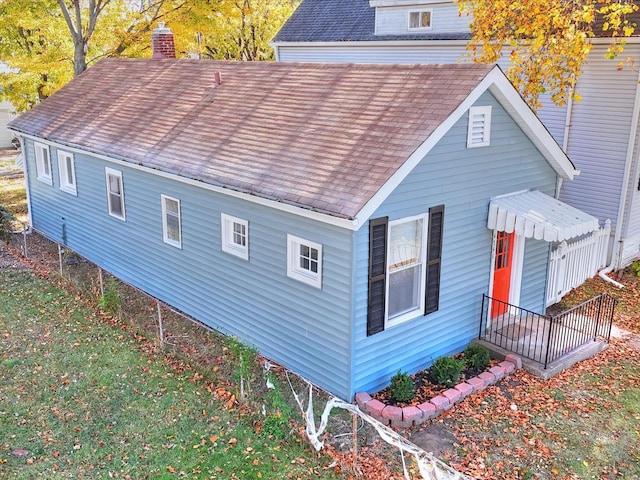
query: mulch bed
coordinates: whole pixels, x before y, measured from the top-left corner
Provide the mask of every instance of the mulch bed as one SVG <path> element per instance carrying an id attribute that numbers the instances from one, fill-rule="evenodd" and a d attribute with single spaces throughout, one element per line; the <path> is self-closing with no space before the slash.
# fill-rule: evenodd
<path id="1" fill-rule="evenodd" d="M 371 395 L 372 398 L 378 400 L 387 405 L 402 407 L 419 405 L 428 401 L 451 387 L 435 384 L 430 381 L 430 369 L 425 369 L 418 372 L 410 376 L 412 379 L 416 388 L 415 396 L 411 401 L 405 402 L 400 402 L 393 398 L 390 386 Z M 472 378 L 498 364 L 498 360 L 492 360 L 484 370 L 477 370 L 473 368 L 467 368 L 463 369 L 460 378 L 455 384 L 462 383 L 468 379 Z M 460 358 L 460 354 L 453 357 Z"/>

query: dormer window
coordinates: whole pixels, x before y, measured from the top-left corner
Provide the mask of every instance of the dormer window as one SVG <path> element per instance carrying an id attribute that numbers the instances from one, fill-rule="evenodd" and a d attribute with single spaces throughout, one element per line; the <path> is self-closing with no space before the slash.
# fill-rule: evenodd
<path id="1" fill-rule="evenodd" d="M 420 10 L 415 10 L 409 11 L 408 18 L 408 28 L 410 31 L 417 30 L 422 30 L 431 29 L 432 15 L 432 9 L 422 9 Z"/>

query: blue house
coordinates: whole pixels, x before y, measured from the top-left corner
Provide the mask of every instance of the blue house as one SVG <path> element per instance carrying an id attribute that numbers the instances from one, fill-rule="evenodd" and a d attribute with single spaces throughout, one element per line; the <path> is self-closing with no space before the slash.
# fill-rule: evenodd
<path id="1" fill-rule="evenodd" d="M 377 65 L 226 62 L 166 59 L 106 59 L 98 63 L 9 126 L 22 139 L 31 223 L 35 230 L 77 252 L 109 272 L 221 332 L 239 337 L 262 353 L 342 398 L 351 399 L 355 391 L 374 391 L 385 386 L 398 369 L 414 372 L 441 356 L 460 352 L 477 334 L 482 296 L 505 282 L 509 301 L 536 311 L 543 311 L 550 242 L 592 231 L 597 220 L 555 199 L 560 179 L 572 179 L 577 173 L 570 161 L 497 67 L 480 65 Z M 509 258 L 509 275 L 497 279 Z"/>

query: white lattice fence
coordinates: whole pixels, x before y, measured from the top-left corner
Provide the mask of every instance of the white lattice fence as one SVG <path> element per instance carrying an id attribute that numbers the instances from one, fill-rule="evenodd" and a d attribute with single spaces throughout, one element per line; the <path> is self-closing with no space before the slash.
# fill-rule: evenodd
<path id="1" fill-rule="evenodd" d="M 585 238 L 571 243 L 563 242 L 552 252 L 549 267 L 547 294 L 547 306 L 556 303 L 571 290 L 581 285 L 587 279 L 592 277 L 602 268 L 606 266 L 607 262 L 608 248 L 611 231 L 611 221 L 607 220 L 604 227 Z"/>

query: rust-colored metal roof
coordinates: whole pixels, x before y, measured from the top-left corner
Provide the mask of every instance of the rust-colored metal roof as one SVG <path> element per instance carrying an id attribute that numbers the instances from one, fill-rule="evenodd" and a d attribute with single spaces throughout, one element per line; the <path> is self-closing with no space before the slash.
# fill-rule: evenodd
<path id="1" fill-rule="evenodd" d="M 482 65 L 373 65 L 254 62 L 226 62 L 191 60 L 104 59 L 40 104 L 11 123 L 11 127 L 27 134 L 219 186 L 345 218 L 352 218 L 427 138 L 450 115 L 494 67 Z M 215 85 L 216 71 L 221 73 L 221 85 Z"/>

